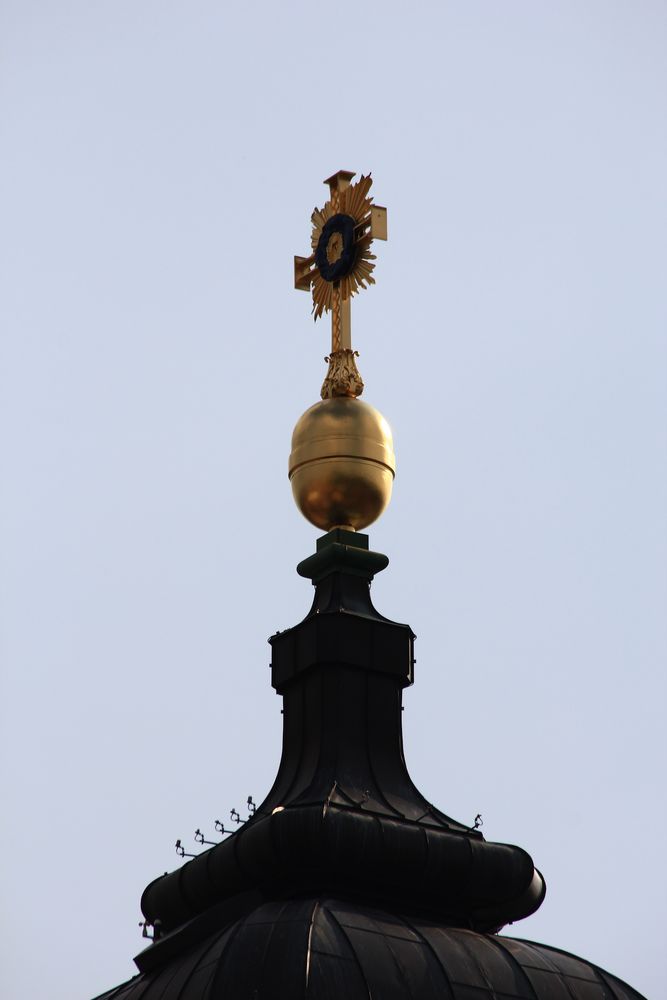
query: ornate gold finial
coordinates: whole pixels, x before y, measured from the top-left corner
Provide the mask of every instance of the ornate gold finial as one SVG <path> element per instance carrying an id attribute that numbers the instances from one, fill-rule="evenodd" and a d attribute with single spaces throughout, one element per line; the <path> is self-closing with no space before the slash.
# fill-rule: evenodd
<path id="1" fill-rule="evenodd" d="M 355 174 L 341 170 L 327 180 L 331 194 L 329 202 L 312 213 L 312 255 L 307 258 L 295 257 L 295 288 L 312 292 L 315 320 L 328 310 L 332 315 L 332 348 L 327 360 L 329 367 L 321 392 L 322 399 L 303 414 L 294 428 L 288 472 L 295 501 L 302 514 L 314 525 L 328 532 L 337 527 L 360 531 L 379 517 L 390 500 L 395 470 L 392 434 L 388 423 L 376 409 L 358 399 L 364 387 L 355 362 L 356 352 L 352 349 L 350 327 L 350 299 L 359 289 L 373 283 L 374 255 L 369 251 L 373 238 L 387 239 L 386 209 L 374 206 L 368 194 L 372 178 L 362 176 L 356 185 L 349 184 Z"/>
<path id="2" fill-rule="evenodd" d="M 321 398 L 358 397 L 363 391 L 364 385 L 354 359 L 359 355 L 351 347 L 351 297 L 361 289 L 375 283 L 373 275 L 375 255 L 369 252 L 373 239 L 387 240 L 386 208 L 374 205 L 368 193 L 372 184 L 371 176 L 361 176 L 356 184 L 350 183 L 355 174 L 348 171 L 339 171 L 324 182 L 330 189 L 330 198 L 321 209 L 315 209 L 312 214 L 311 256 L 307 258 L 295 256 L 295 289 L 307 291 L 312 290 L 314 320 L 320 318 L 324 312 L 332 312 L 331 352 L 325 360 L 330 365 L 321 390 Z"/>

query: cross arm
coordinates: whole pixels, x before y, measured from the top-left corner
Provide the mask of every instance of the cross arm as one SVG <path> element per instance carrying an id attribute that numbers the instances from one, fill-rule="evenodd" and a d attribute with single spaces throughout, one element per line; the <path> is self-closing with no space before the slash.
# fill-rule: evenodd
<path id="1" fill-rule="evenodd" d="M 317 268 L 312 267 L 315 260 L 314 254 L 307 258 L 294 255 L 294 285 L 295 289 L 308 292 L 315 277 L 319 272 Z"/>
<path id="2" fill-rule="evenodd" d="M 372 239 L 379 239 L 385 241 L 387 240 L 387 211 L 386 207 L 371 205 L 370 230 L 370 235 Z"/>

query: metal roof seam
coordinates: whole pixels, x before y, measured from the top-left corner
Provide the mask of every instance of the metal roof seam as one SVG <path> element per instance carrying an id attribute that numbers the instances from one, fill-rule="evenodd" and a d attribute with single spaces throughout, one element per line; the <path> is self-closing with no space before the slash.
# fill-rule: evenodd
<path id="1" fill-rule="evenodd" d="M 364 984 L 368 1000 L 373 1000 L 368 982 L 358 955 L 347 933 L 335 914 L 330 907 L 324 904 L 328 916 L 336 926 L 340 934 L 345 940 L 349 950 L 352 954 L 360 975 L 361 979 Z"/>
<path id="2" fill-rule="evenodd" d="M 313 930 L 318 910 L 320 906 L 320 902 L 316 901 L 312 910 L 310 920 L 308 932 L 306 957 L 305 980 L 305 995 L 307 995 L 309 985 L 312 943 Z"/>
<path id="3" fill-rule="evenodd" d="M 502 951 L 509 961 L 520 973 L 522 978 L 527 984 L 535 1000 L 539 1000 L 539 997 L 532 982 L 523 967 L 509 949 L 503 947 L 502 939 L 497 935 L 490 935 L 489 938 L 493 946 Z"/>

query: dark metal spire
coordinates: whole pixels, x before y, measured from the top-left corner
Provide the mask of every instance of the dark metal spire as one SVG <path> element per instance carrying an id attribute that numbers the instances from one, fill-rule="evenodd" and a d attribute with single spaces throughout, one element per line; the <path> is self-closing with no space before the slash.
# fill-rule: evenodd
<path id="1" fill-rule="evenodd" d="M 192 939 L 199 918 L 203 932 L 209 932 L 214 910 L 228 921 L 231 907 L 238 916 L 262 900 L 295 898 L 320 892 L 397 912 L 413 912 L 447 925 L 489 932 L 535 911 L 544 897 L 545 885 L 527 852 L 515 846 L 487 843 L 478 829 L 456 822 L 428 802 L 411 781 L 404 760 L 401 721 L 403 688 L 413 683 L 413 633 L 409 626 L 390 621 L 376 611 L 370 597 L 370 581 L 389 563 L 386 556 L 369 550 L 367 535 L 335 529 L 319 540 L 316 554 L 301 562 L 297 572 L 313 581 L 316 590 L 310 611 L 300 625 L 272 636 L 272 684 L 283 699 L 284 724 L 282 757 L 273 788 L 247 823 L 230 837 L 147 887 L 141 905 L 149 924 L 159 920 L 165 937 L 137 959 L 141 968 L 154 967 Z"/>

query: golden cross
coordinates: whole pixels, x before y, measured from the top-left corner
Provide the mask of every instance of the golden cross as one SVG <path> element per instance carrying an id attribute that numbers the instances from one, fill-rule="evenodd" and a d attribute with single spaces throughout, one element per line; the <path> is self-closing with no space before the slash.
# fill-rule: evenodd
<path id="1" fill-rule="evenodd" d="M 372 276 L 374 255 L 369 251 L 373 239 L 387 240 L 387 225 L 386 208 L 374 205 L 368 194 L 372 181 L 370 176 L 361 178 L 356 184 L 350 184 L 355 173 L 341 170 L 323 182 L 330 188 L 330 199 L 322 209 L 315 209 L 312 215 L 313 233 L 311 241 L 313 252 L 308 258 L 294 256 L 295 289 L 312 292 L 315 320 L 326 310 L 332 313 L 331 351 L 334 356 L 342 351 L 352 352 L 350 299 L 359 289 L 376 282 Z"/>

